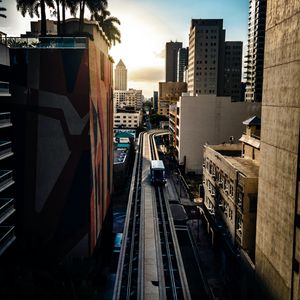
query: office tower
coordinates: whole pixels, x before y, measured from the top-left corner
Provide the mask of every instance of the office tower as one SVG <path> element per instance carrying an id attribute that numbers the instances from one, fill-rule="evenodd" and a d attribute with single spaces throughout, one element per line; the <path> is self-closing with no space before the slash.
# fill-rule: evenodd
<path id="1" fill-rule="evenodd" d="M 189 53 L 188 76 L 188 91 L 191 95 L 204 94 L 222 95 L 224 87 L 224 61 L 225 31 L 223 28 L 223 19 L 192 19 L 189 37 Z"/>
<path id="2" fill-rule="evenodd" d="M 239 41 L 225 41 L 225 56 L 224 79 L 224 96 L 231 96 L 232 100 L 237 101 L 244 101 L 241 98 L 241 87 L 242 89 L 241 80 L 242 59 L 243 43 Z"/>
<path id="3" fill-rule="evenodd" d="M 113 160 L 112 147 L 113 127 L 111 62 L 108 53 L 109 46 L 103 33 L 95 20 L 84 24 L 83 30 L 94 36 L 94 41 L 87 37 L 79 37 L 66 38 L 62 37 L 40 38 L 38 43 L 28 46 L 10 48 L 11 64 L 11 83 L 12 98 L 5 103 L 10 107 L 14 122 L 15 149 L 17 153 L 16 176 L 16 197 L 18 205 L 17 226 L 19 223 L 17 239 L 24 255 L 29 255 L 34 262 L 40 260 L 48 264 L 74 257 L 87 257 L 93 254 L 103 235 L 110 215 L 110 197 L 112 189 L 112 164 Z M 71 19 L 66 24 L 66 31 L 71 32 L 78 27 L 78 19 Z"/>
<path id="4" fill-rule="evenodd" d="M 173 42 L 171 41 L 166 43 L 166 72 L 166 82 L 172 81 L 170 82 L 176 82 L 177 80 L 177 64 L 178 50 L 183 47 L 181 42 Z"/>
<path id="5" fill-rule="evenodd" d="M 121 59 L 120 60 L 115 69 L 115 76 L 114 89 L 117 90 L 121 90 L 126 91 L 127 89 L 127 70 L 125 65 Z"/>
<path id="6" fill-rule="evenodd" d="M 290 299 L 300 299 L 300 203 L 300 165 L 299 161 L 300 153 L 300 70 L 299 58 L 300 44 L 299 26 L 300 20 L 299 3 L 291 0 L 285 1 L 282 7 L 282 1 L 276 0 L 270 0 L 267 7 L 264 70 L 263 97 L 262 102 L 261 162 L 260 166 L 257 217 L 256 258 L 255 268 L 257 280 L 261 285 L 261 290 L 265 293 L 261 299 Z"/>
<path id="7" fill-rule="evenodd" d="M 264 54 L 265 32 L 266 4 L 266 0 L 249 0 L 249 7 L 248 30 L 248 42 L 246 58 L 245 62 L 246 72 L 246 84 L 245 101 L 256 102 L 261 102 L 262 98 L 263 72 Z"/>
<path id="8" fill-rule="evenodd" d="M 188 48 L 181 48 L 178 50 L 177 65 L 177 81 L 179 82 L 183 82 L 184 80 L 184 74 L 185 70 L 188 65 Z"/>

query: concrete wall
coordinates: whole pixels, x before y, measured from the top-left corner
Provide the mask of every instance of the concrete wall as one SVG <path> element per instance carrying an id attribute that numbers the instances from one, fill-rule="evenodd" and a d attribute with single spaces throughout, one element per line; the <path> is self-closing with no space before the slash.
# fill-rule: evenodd
<path id="1" fill-rule="evenodd" d="M 256 103 L 233 102 L 227 97 L 217 97 L 214 95 L 202 95 L 197 97 L 187 96 L 183 96 L 177 105 L 180 106 L 179 136 L 180 141 L 178 149 L 179 153 L 179 163 L 184 164 L 184 156 L 186 161 L 186 172 L 192 171 L 198 173 L 202 173 L 203 155 L 203 146 L 205 143 L 212 144 L 219 144 L 225 142 L 229 142 L 229 137 L 233 136 L 236 142 L 241 136 L 244 129 L 243 121 L 254 115 L 260 116 L 260 104 Z"/>
<path id="2" fill-rule="evenodd" d="M 267 7 L 263 97 L 262 112 L 261 157 L 258 203 L 256 253 L 256 266 L 257 278 L 266 294 L 263 299 L 300 299 L 299 282 L 299 273 L 293 272 L 292 262 L 294 257 L 300 263 L 300 230 L 294 225 L 295 215 L 298 208 L 298 218 L 300 208 L 297 175 L 299 168 L 300 85 L 300 0 L 270 0 Z"/>

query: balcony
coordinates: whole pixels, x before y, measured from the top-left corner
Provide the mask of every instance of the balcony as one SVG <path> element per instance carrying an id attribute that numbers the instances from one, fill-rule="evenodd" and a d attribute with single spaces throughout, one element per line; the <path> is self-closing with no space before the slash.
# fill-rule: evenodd
<path id="1" fill-rule="evenodd" d="M 2 255 L 10 245 L 14 242 L 16 238 L 15 235 L 15 227 L 13 226 L 0 226 L 0 255 Z"/>
<path id="2" fill-rule="evenodd" d="M 83 49 L 87 48 L 87 37 L 48 37 L 30 38 L 12 37 L 8 37 L 7 40 L 7 44 L 9 48 L 76 48 Z"/>
<path id="3" fill-rule="evenodd" d="M 15 212 L 14 203 L 14 199 L 12 198 L 0 198 L 0 224 L 1 224 L 9 217 Z"/>
<path id="4" fill-rule="evenodd" d="M 0 170 L 0 192 L 1 192 L 13 184 L 14 184 L 13 176 L 12 175 L 12 171 L 10 170 Z"/>
<path id="5" fill-rule="evenodd" d="M 0 81 L 0 97 L 3 96 L 11 96 L 9 92 L 9 84 L 8 82 Z"/>
<path id="6" fill-rule="evenodd" d="M 0 113 L 0 128 L 3 128 L 12 126 L 12 124 L 10 118 L 10 112 L 3 112 L 5 113 Z"/>
<path id="7" fill-rule="evenodd" d="M 12 148 L 12 143 L 9 141 L 0 141 L 0 160 L 1 160 L 13 155 Z"/>

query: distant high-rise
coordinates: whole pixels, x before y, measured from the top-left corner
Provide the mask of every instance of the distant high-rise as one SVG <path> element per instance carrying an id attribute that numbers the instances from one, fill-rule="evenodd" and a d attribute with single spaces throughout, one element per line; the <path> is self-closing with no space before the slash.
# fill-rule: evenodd
<path id="1" fill-rule="evenodd" d="M 127 70 L 125 65 L 121 58 L 115 69 L 115 82 L 114 89 L 117 90 L 123 90 L 123 91 L 127 90 Z"/>
<path id="2" fill-rule="evenodd" d="M 245 63 L 246 63 L 246 84 L 245 101 L 256 102 L 261 102 L 262 98 L 263 72 L 264 53 L 265 31 L 266 5 L 266 0 L 249 0 L 249 7 L 248 30 L 248 46 Z"/>
<path id="3" fill-rule="evenodd" d="M 224 88 L 224 57 L 225 53 L 224 49 L 225 43 L 225 31 L 223 28 L 223 19 L 192 19 L 189 37 L 188 82 L 188 91 L 191 95 L 202 94 L 209 94 L 222 95 Z"/>
<path id="4" fill-rule="evenodd" d="M 273 0 L 268 2 L 269 7 L 266 18 L 266 33 L 262 111 L 261 145 L 257 216 L 255 267 L 257 280 L 261 285 L 261 289 L 265 294 L 260 298 L 265 299 L 279 300 L 283 299 L 300 300 L 300 147 L 300 66 L 299 62 L 300 40 L 299 30 L 300 16 L 299 4 L 297 8 L 294 0 L 286 0 L 283 7 L 281 0 Z"/>
<path id="5" fill-rule="evenodd" d="M 178 50 L 177 65 L 177 81 L 179 82 L 183 82 L 184 80 L 184 75 L 185 69 L 188 65 L 188 48 L 181 48 Z"/>
<path id="6" fill-rule="evenodd" d="M 241 101 L 241 91 L 242 87 L 241 82 L 242 57 L 243 47 L 243 43 L 239 41 L 225 41 L 225 56 L 224 79 L 224 96 L 231 96 L 232 100 L 237 101 Z"/>
<path id="7" fill-rule="evenodd" d="M 172 42 L 172 41 L 166 43 L 166 82 L 172 81 L 170 82 L 176 82 L 177 80 L 177 64 L 178 50 L 183 47 L 181 42 Z"/>
<path id="8" fill-rule="evenodd" d="M 153 110 L 157 112 L 158 108 L 158 91 L 153 91 Z"/>

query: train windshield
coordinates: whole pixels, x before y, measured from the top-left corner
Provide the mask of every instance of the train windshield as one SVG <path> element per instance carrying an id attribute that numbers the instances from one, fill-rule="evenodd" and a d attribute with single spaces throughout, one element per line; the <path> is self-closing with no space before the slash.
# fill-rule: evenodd
<path id="1" fill-rule="evenodd" d="M 153 170 L 153 174 L 156 179 L 159 180 L 163 180 L 164 178 L 164 170 Z"/>

